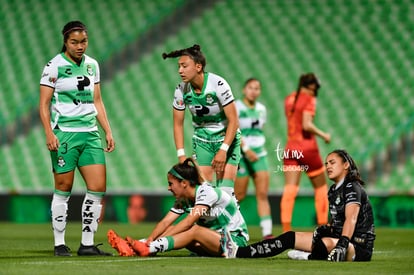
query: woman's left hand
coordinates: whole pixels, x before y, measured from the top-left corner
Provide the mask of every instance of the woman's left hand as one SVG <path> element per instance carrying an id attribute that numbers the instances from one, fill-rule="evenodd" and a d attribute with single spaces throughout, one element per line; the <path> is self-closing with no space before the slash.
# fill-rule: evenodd
<path id="1" fill-rule="evenodd" d="M 226 164 L 227 152 L 226 152 L 223 150 L 218 150 L 211 164 L 213 169 L 216 173 L 223 173 Z"/>

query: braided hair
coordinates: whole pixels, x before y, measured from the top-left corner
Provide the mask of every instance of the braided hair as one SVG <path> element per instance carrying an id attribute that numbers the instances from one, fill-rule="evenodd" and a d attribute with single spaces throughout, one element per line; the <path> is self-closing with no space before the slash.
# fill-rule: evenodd
<path id="1" fill-rule="evenodd" d="M 201 51 L 201 47 L 199 45 L 195 44 L 191 47 L 187 48 L 173 51 L 169 53 L 163 53 L 162 55 L 163 59 L 170 58 L 174 58 L 182 56 L 188 56 L 197 64 L 201 64 L 203 69 L 203 71 L 206 65 L 206 59 L 204 55 Z"/>
<path id="2" fill-rule="evenodd" d="M 175 165 L 169 170 L 168 174 L 170 174 L 176 178 L 180 180 L 187 180 L 189 181 L 191 186 L 201 185 L 205 180 L 202 176 L 200 171 L 194 160 L 190 157 L 183 162 L 184 163 L 179 163 Z"/>
<path id="3" fill-rule="evenodd" d="M 63 45 L 61 52 L 65 52 L 66 50 L 65 42 L 66 42 L 71 32 L 72 33 L 74 31 L 85 31 L 87 34 L 87 27 L 80 21 L 70 21 L 63 27 L 62 32 L 64 44 Z"/>
<path id="4" fill-rule="evenodd" d="M 294 112 L 296 103 L 299 96 L 299 94 L 302 86 L 303 87 L 308 88 L 311 84 L 315 84 L 316 85 L 316 89 L 314 90 L 315 96 L 316 97 L 317 97 L 318 91 L 321 85 L 318 79 L 314 73 L 306 73 L 308 74 L 303 74 L 300 76 L 297 91 L 295 97 L 295 98 L 291 111 L 292 114 Z"/>
<path id="5" fill-rule="evenodd" d="M 347 174 L 345 178 L 345 182 L 356 181 L 360 183 L 361 185 L 365 185 L 365 183 L 361 178 L 359 170 L 355 163 L 353 159 L 347 151 L 342 149 L 337 149 L 328 154 L 329 155 L 333 153 L 334 153 L 341 157 L 344 163 L 347 162 L 349 163 L 349 169 Z"/>

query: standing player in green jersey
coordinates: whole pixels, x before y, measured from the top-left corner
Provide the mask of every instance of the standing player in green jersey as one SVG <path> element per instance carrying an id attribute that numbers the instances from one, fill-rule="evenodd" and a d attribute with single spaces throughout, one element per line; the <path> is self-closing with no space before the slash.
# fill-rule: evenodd
<path id="1" fill-rule="evenodd" d="M 79 256 L 97 255 L 106 256 L 111 254 L 101 251 L 94 243 L 94 235 L 97 229 L 102 207 L 101 202 L 106 190 L 106 168 L 104 152 L 112 152 L 115 148 L 115 143 L 101 95 L 99 67 L 98 62 L 85 54 L 88 44 L 88 35 L 86 26 L 81 21 L 71 21 L 65 25 L 62 31 L 64 44 L 61 52 L 52 59 L 44 68 L 40 83 L 40 92 L 39 109 L 41 121 L 44 128 L 48 150 L 50 151 L 55 185 L 51 206 L 52 224 L 54 236 L 54 255 L 59 256 L 71 256 L 70 250 L 65 243 L 65 233 L 68 204 L 72 189 L 75 169 L 78 168 L 86 184 L 87 191 L 82 206 L 82 236 L 80 246 L 77 252 Z M 106 149 L 103 148 L 97 125 L 97 120 L 105 133 Z"/>
<path id="2" fill-rule="evenodd" d="M 200 256 L 222 256 L 223 251 L 221 245 L 221 232 L 226 228 L 229 238 L 239 246 L 244 247 L 249 239 L 247 226 L 235 200 L 220 188 L 213 187 L 205 181 L 193 159 L 189 158 L 175 165 L 167 173 L 168 189 L 176 199 L 174 206 L 156 226 L 147 239 L 137 240 L 127 237 L 126 240 L 120 237 L 112 230 L 107 231 L 108 241 L 118 252 L 120 256 L 147 256 L 162 252 L 186 248 Z M 187 214 L 179 223 L 173 224 L 182 214 Z"/>
<path id="3" fill-rule="evenodd" d="M 193 155 L 207 181 L 212 182 L 215 173 L 216 185 L 233 196 L 234 192 L 234 183 L 240 158 L 240 135 L 238 117 L 233 95 L 230 87 L 225 79 L 215 74 L 205 71 L 206 59 L 198 44 L 191 47 L 163 54 L 163 58 L 174 58 L 179 57 L 178 64 L 178 71 L 182 81 L 175 89 L 173 105 L 174 137 L 177 153 L 180 163 L 186 158 L 184 148 L 184 111 L 188 107 L 191 113 L 194 130 L 192 142 L 193 146 Z"/>
<path id="4" fill-rule="evenodd" d="M 265 106 L 256 100 L 261 95 L 261 84 L 259 80 L 255 78 L 248 78 L 244 84 L 243 89 L 243 99 L 236 100 L 236 104 L 242 136 L 241 144 L 242 150 L 242 154 L 235 184 L 235 194 L 238 201 L 242 201 L 245 198 L 250 177 L 253 179 L 256 191 L 257 209 L 260 219 L 260 224 L 262 231 L 263 238 L 272 238 L 272 223 L 271 210 L 268 198 L 269 180 L 269 167 L 267 157 L 267 153 L 265 149 L 265 137 L 263 131 L 263 127 L 266 122 L 267 111 Z"/>

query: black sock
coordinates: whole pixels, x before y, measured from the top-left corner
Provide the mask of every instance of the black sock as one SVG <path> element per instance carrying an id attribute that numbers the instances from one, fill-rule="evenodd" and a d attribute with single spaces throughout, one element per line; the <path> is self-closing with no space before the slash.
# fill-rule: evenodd
<path id="1" fill-rule="evenodd" d="M 261 241 L 244 247 L 239 247 L 237 251 L 236 258 L 260 258 L 271 257 L 277 255 L 281 253 L 287 249 L 291 249 L 294 248 L 295 240 L 295 232 L 291 231 L 282 234 L 275 238 Z"/>

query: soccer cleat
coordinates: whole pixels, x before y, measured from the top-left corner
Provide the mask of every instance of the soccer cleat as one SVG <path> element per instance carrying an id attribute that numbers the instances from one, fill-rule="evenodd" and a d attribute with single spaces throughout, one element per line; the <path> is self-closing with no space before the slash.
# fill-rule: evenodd
<path id="1" fill-rule="evenodd" d="M 136 240 L 135 240 L 128 236 L 127 235 L 126 240 L 130 246 L 134 250 L 136 254 L 142 257 L 146 257 L 150 255 L 149 247 L 146 243 Z"/>
<path id="2" fill-rule="evenodd" d="M 235 244 L 229 231 L 224 228 L 221 232 L 221 237 L 220 242 L 223 253 L 223 256 L 226 258 L 236 258 L 237 250 L 238 250 L 238 246 Z"/>
<path id="3" fill-rule="evenodd" d="M 57 256 L 72 256 L 70 252 L 71 252 L 70 248 L 67 246 L 63 244 L 62 245 L 56 246 L 54 248 L 54 255 Z"/>
<path id="4" fill-rule="evenodd" d="M 80 256 L 114 256 L 112 255 L 114 254 L 105 252 L 99 249 L 98 248 L 99 245 L 103 245 L 102 244 L 87 246 L 81 244 L 77 252 L 77 255 Z"/>
<path id="5" fill-rule="evenodd" d="M 110 229 L 107 233 L 108 242 L 114 249 L 118 251 L 119 256 L 135 256 L 135 252 L 134 251 L 130 246 L 127 241 L 122 238 L 118 235 L 114 231 Z"/>
<path id="6" fill-rule="evenodd" d="M 292 249 L 294 250 L 290 250 L 287 254 L 290 259 L 297 260 L 308 260 L 308 258 L 311 253 L 299 250 L 298 250 Z"/>

